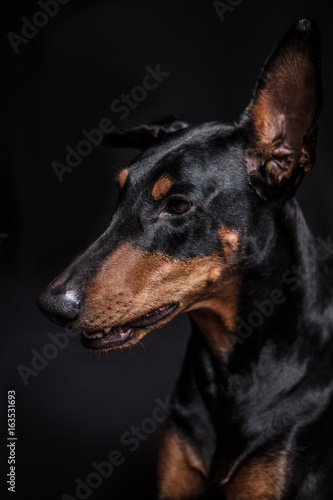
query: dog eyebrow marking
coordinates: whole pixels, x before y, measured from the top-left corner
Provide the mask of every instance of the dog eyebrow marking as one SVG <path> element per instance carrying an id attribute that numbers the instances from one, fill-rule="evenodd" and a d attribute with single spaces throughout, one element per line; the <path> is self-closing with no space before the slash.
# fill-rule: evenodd
<path id="1" fill-rule="evenodd" d="M 117 181 L 119 185 L 120 189 L 122 189 L 123 188 L 125 184 L 129 173 L 129 169 L 128 168 L 124 168 L 119 174 L 117 178 Z"/>
<path id="2" fill-rule="evenodd" d="M 166 175 L 162 175 L 156 182 L 153 187 L 152 192 L 152 196 L 157 200 L 159 200 L 166 196 L 169 191 L 174 183 L 172 179 Z"/>

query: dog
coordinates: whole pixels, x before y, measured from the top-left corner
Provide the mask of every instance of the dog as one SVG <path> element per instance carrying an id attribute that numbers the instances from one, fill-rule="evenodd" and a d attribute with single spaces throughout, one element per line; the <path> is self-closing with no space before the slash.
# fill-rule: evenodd
<path id="1" fill-rule="evenodd" d="M 332 304 L 333 286 L 330 252 L 320 248 L 309 230 L 294 196 L 299 184 L 315 163 L 318 119 L 322 100 L 320 68 L 321 50 L 320 34 L 315 21 L 304 17 L 289 29 L 265 64 L 249 104 L 240 118 L 233 125 L 214 122 L 193 126 L 176 116 L 169 116 L 160 122 L 115 132 L 105 137 L 105 145 L 140 148 L 141 152 L 118 176 L 119 200 L 110 225 L 100 237 L 45 289 L 39 300 L 39 307 L 51 320 L 80 332 L 83 345 L 92 352 L 115 351 L 133 345 L 154 329 L 162 327 L 180 312 L 189 312 L 193 329 L 183 366 L 172 400 L 172 414 L 161 433 L 158 453 L 156 498 L 163 500 L 214 498 L 232 500 L 323 499 L 333 499 L 333 312 Z"/>

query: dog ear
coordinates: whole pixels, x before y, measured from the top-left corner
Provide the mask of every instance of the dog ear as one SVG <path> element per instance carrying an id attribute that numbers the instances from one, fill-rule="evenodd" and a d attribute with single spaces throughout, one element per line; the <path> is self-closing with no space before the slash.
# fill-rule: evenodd
<path id="1" fill-rule="evenodd" d="M 319 30 L 315 22 L 306 18 L 299 21 L 291 27 L 264 66 L 252 99 L 242 118 L 251 127 L 250 142 L 245 152 L 244 163 L 250 175 L 250 182 L 262 199 L 284 201 L 292 196 L 302 178 L 314 166 L 317 135 L 317 121 L 320 111 L 322 95 L 321 88 L 320 63 L 321 45 Z"/>
<path id="2" fill-rule="evenodd" d="M 168 115 L 162 119 L 149 125 L 142 125 L 128 129 L 115 131 L 109 134 L 104 137 L 103 144 L 109 147 L 121 147 L 136 148 L 143 151 L 155 143 L 155 141 L 178 130 L 186 128 L 190 125 L 177 115 Z"/>

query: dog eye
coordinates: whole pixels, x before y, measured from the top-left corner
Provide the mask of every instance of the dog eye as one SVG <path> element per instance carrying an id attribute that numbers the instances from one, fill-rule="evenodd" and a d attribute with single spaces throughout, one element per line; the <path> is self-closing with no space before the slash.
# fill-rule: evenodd
<path id="1" fill-rule="evenodd" d="M 165 208 L 165 212 L 172 214 L 179 215 L 184 213 L 188 211 L 192 207 L 192 203 L 185 199 L 180 197 L 176 197 L 169 199 L 169 200 Z"/>

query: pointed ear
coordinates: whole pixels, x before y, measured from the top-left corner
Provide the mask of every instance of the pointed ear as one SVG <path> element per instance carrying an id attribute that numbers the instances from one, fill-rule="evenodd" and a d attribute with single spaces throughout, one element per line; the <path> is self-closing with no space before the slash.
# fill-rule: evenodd
<path id="1" fill-rule="evenodd" d="M 190 125 L 184 121 L 179 115 L 168 115 L 159 121 L 155 122 L 150 125 L 142 125 L 128 129 L 115 131 L 109 134 L 104 137 L 103 144 L 109 147 L 121 147 L 136 148 L 142 151 L 154 144 L 156 140 L 183 128 L 186 128 Z"/>
<path id="2" fill-rule="evenodd" d="M 244 156 L 244 162 L 249 173 L 251 183 L 261 197 L 267 200 L 273 199 L 284 201 L 292 196 L 302 178 L 314 166 L 317 134 L 317 121 L 321 105 L 321 97 L 320 57 L 321 47 L 319 30 L 315 22 L 309 19 L 302 19 L 290 28 L 265 65 L 260 77 L 252 99 L 243 116 L 251 130 L 249 143 Z"/>

